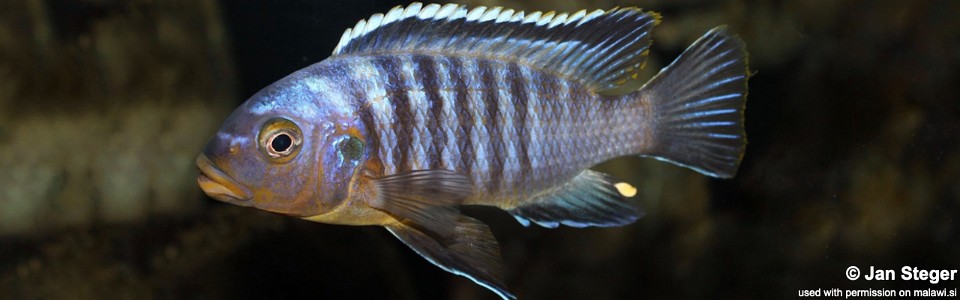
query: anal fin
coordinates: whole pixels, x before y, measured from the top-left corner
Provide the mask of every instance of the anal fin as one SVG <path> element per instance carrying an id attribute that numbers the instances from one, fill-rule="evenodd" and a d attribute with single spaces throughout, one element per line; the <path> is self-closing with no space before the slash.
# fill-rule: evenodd
<path id="1" fill-rule="evenodd" d="M 635 194 L 635 189 L 626 184 L 613 181 L 608 175 L 595 171 L 585 170 L 574 178 L 563 185 L 536 196 L 528 202 L 515 208 L 508 210 L 522 225 L 527 226 L 532 222 L 544 227 L 553 228 L 563 225 L 574 227 L 609 227 L 627 225 L 642 217 L 626 200 Z"/>
<path id="2" fill-rule="evenodd" d="M 504 299 L 515 299 L 516 297 L 507 290 L 503 281 L 499 245 L 487 226 L 478 220 L 461 215 L 458 219 L 452 233 L 448 236 L 437 236 L 428 234 L 402 221 L 385 226 L 388 230 L 410 248 L 433 264 L 451 273 L 463 276 L 494 292 Z"/>

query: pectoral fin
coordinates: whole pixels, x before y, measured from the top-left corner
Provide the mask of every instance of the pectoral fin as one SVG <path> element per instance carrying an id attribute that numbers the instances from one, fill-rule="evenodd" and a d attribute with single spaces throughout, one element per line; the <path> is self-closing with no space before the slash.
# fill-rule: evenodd
<path id="1" fill-rule="evenodd" d="M 459 204 L 473 191 L 470 181 L 464 176 L 449 170 L 420 170 L 406 173 L 383 177 L 374 181 L 376 197 L 371 201 L 370 206 L 387 213 L 393 217 L 432 235 L 441 236 L 448 236 L 456 226 L 459 215 Z"/>
<path id="2" fill-rule="evenodd" d="M 496 293 L 505 300 L 517 298 L 507 290 L 502 278 L 502 274 L 499 245 L 487 226 L 480 221 L 464 216 L 459 216 L 454 229 L 451 235 L 444 237 L 428 234 L 405 222 L 399 222 L 385 226 L 391 233 L 416 252 L 433 264 L 449 272 L 466 277 Z"/>

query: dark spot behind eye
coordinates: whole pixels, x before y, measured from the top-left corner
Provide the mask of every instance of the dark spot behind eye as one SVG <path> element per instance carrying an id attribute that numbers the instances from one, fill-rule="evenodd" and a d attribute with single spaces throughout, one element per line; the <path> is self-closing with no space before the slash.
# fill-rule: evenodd
<path id="1" fill-rule="evenodd" d="M 348 159 L 353 160 L 357 160 L 361 158 L 363 151 L 363 142 L 358 139 L 354 137 L 350 137 L 340 145 L 340 150 L 343 156 Z"/>

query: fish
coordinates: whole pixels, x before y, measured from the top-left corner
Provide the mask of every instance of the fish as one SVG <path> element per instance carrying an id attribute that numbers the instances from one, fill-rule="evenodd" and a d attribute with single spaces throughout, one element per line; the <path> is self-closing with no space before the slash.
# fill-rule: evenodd
<path id="1" fill-rule="evenodd" d="M 293 73 L 260 90 L 230 114 L 196 160 L 200 188 L 215 200 L 321 223 L 383 227 L 426 260 L 448 272 L 465 277 L 506 299 L 517 298 L 504 283 L 499 244 L 486 224 L 459 211 L 465 205 L 493 206 L 507 212 L 524 226 L 612 227 L 631 224 L 643 215 L 631 202 L 638 192 L 635 186 L 589 168 L 599 163 L 621 156 L 649 157 L 685 167 L 711 177 L 730 178 L 736 174 L 746 149 L 744 118 L 749 72 L 745 43 L 723 25 L 708 31 L 651 79 L 640 78 L 660 14 L 631 7 L 566 13 L 521 11 L 499 7 L 414 3 L 363 19 L 345 32 L 330 57 Z"/>

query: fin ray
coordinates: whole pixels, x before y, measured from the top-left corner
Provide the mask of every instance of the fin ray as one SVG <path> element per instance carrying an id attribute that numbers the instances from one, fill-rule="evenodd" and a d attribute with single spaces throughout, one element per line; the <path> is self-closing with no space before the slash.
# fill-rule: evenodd
<path id="1" fill-rule="evenodd" d="M 553 228 L 563 225 L 574 227 L 581 227 L 596 226 L 603 227 L 620 226 L 631 223 L 638 219 L 640 215 L 626 200 L 626 196 L 616 187 L 616 183 L 607 175 L 596 171 L 585 170 L 566 184 L 542 194 L 536 196 L 528 202 L 520 206 L 507 210 L 522 224 L 527 227 L 531 222 L 547 228 Z"/>
<path id="2" fill-rule="evenodd" d="M 655 146 L 641 154 L 689 168 L 709 176 L 724 178 L 732 177 L 739 167 L 746 144 L 743 121 L 749 73 L 745 47 L 740 39 L 727 33 L 725 25 L 711 30 L 691 45 L 684 53 L 641 88 L 641 97 L 647 97 L 653 104 L 657 120 L 654 132 Z"/>
<path id="3" fill-rule="evenodd" d="M 370 206 L 393 216 L 397 219 L 412 224 L 422 230 L 437 236 L 448 236 L 455 226 L 459 213 L 459 206 L 464 198 L 472 192 L 472 186 L 469 180 L 464 176 L 449 170 L 420 170 L 383 177 L 374 181 L 377 192 L 377 199 L 371 202 Z"/>
<path id="4" fill-rule="evenodd" d="M 463 276 L 492 291 L 504 299 L 516 299 L 514 295 L 507 290 L 502 277 L 502 266 L 500 255 L 499 245 L 487 226 L 478 220 L 460 215 L 457 221 L 452 235 L 445 237 L 432 236 L 402 222 L 392 224 L 385 226 L 392 234 L 417 253 L 433 264 L 451 273 Z"/>
<path id="5" fill-rule="evenodd" d="M 659 15 L 636 8 L 617 8 L 609 10 L 581 11 L 571 14 L 550 12 L 546 13 L 517 11 L 500 7 L 489 8 L 482 6 L 471 9 L 464 5 L 448 4 L 444 5 L 434 4 L 425 5 L 416 2 L 405 7 L 397 6 L 385 14 L 376 14 L 345 31 L 332 56 L 395 54 L 406 53 L 438 53 L 495 59 L 520 63 L 554 73 L 567 79 L 580 82 L 594 91 L 606 95 L 622 95 L 637 90 L 642 84 L 636 75 L 645 63 L 647 50 L 651 42 L 650 31 L 659 21 Z"/>

